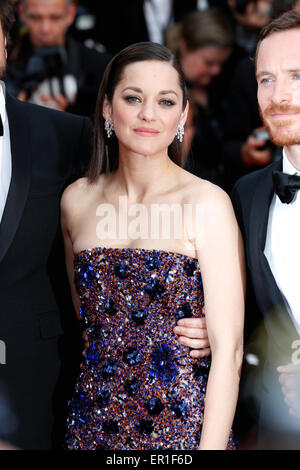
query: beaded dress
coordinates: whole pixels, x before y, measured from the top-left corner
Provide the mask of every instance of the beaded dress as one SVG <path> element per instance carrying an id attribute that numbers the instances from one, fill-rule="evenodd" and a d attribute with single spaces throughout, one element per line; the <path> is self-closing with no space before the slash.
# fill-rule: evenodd
<path id="1" fill-rule="evenodd" d="M 74 258 L 75 284 L 81 299 L 80 314 L 85 323 L 90 346 L 86 352 L 73 396 L 69 404 L 70 409 L 67 424 L 66 444 L 69 449 L 145 450 L 164 449 L 197 449 L 200 439 L 207 380 L 211 358 L 193 359 L 189 354 L 189 348 L 179 343 L 173 329 L 179 318 L 203 316 L 204 301 L 201 274 L 197 260 L 188 256 L 167 251 L 132 248 L 94 248 L 81 251 Z M 234 449 L 235 445 L 230 434 L 228 449 Z"/>

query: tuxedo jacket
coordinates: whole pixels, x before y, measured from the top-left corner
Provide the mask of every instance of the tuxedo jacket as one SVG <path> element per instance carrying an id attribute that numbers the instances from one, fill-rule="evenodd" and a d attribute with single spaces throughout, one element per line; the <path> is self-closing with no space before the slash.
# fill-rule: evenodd
<path id="1" fill-rule="evenodd" d="M 241 178 L 236 184 L 232 193 L 232 200 L 237 218 L 244 240 L 247 264 L 250 273 L 251 281 L 258 305 L 264 317 L 264 321 L 271 349 L 272 356 L 275 364 L 277 359 L 291 359 L 291 341 L 299 337 L 286 306 L 284 299 L 277 285 L 267 260 L 264 254 L 270 205 L 274 194 L 272 179 L 272 171 L 277 170 L 282 170 L 282 159 L 272 163 L 263 169 L 256 171 Z"/>
<path id="2" fill-rule="evenodd" d="M 272 430 L 272 435 L 264 432 L 264 439 L 269 441 L 264 448 L 271 448 L 271 444 L 278 448 L 285 445 L 290 446 L 292 441 L 290 435 L 284 444 L 283 427 L 293 434 L 296 429 L 296 442 L 300 443 L 299 434 L 299 420 L 294 421 L 288 414 L 288 407 L 284 402 L 284 398 L 278 380 L 279 375 L 275 367 L 285 365 L 292 362 L 293 342 L 299 340 L 299 336 L 288 311 L 282 294 L 277 285 L 264 252 L 265 246 L 270 205 L 274 194 L 272 179 L 272 171 L 277 170 L 282 170 L 282 159 L 262 169 L 249 174 L 241 178 L 234 187 L 232 194 L 232 201 L 244 241 L 248 272 L 249 290 L 254 292 L 258 306 L 262 314 L 264 336 L 259 338 L 264 344 L 264 350 L 261 359 L 263 363 L 262 382 L 262 387 L 257 391 L 260 398 L 260 426 Z M 246 320 L 252 313 L 250 308 L 246 313 Z"/>
<path id="3" fill-rule="evenodd" d="M 58 339 L 62 333 L 62 322 L 60 300 L 68 296 L 68 287 L 64 280 L 64 259 L 60 231 L 60 197 L 66 185 L 82 173 L 89 157 L 91 132 L 89 119 L 55 111 L 21 102 L 7 94 L 6 103 L 10 132 L 12 167 L 12 176 L 7 199 L 0 227 L 0 339 L 6 344 L 6 364 L 0 365 L 0 380 L 11 400 L 17 423 L 10 441 L 22 448 L 50 448 L 51 421 L 53 412 L 53 391 L 57 380 L 60 362 L 58 347 Z"/>

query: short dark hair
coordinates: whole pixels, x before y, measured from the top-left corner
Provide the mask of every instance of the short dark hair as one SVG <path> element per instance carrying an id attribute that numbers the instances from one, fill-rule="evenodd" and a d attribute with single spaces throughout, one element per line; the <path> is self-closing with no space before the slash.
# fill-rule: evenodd
<path id="1" fill-rule="evenodd" d="M 12 25 L 15 19 L 14 17 L 12 3 L 8 0 L 0 0 L 0 19 L 1 25 L 3 32 L 5 38 L 8 38 Z"/>
<path id="2" fill-rule="evenodd" d="M 261 31 L 259 36 L 259 40 L 256 47 L 255 60 L 255 65 L 256 65 L 259 48 L 263 40 L 275 33 L 287 31 L 295 29 L 300 29 L 300 11 L 291 10 L 284 13 L 267 24 Z"/>
<path id="3" fill-rule="evenodd" d="M 102 115 L 105 95 L 110 103 L 112 101 L 114 92 L 116 87 L 121 80 L 123 72 L 126 66 L 133 63 L 147 61 L 159 61 L 169 63 L 178 72 L 179 84 L 183 93 L 183 101 L 182 105 L 184 110 L 187 102 L 187 92 L 183 73 L 180 65 L 174 54 L 166 46 L 151 42 L 141 42 L 129 46 L 118 53 L 110 62 L 107 66 L 102 79 L 100 86 L 96 105 L 94 125 L 93 152 L 87 175 L 90 182 L 93 183 L 100 174 L 116 170 L 118 166 L 118 141 L 114 134 L 109 140 L 104 131 L 104 119 Z M 170 158 L 177 164 L 181 164 L 182 158 L 182 154 L 181 145 L 176 138 L 168 148 Z"/>

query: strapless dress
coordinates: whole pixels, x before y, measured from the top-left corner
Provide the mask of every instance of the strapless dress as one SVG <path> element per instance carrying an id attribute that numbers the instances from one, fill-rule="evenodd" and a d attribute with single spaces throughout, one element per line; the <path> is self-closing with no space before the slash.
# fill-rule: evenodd
<path id="1" fill-rule="evenodd" d="M 188 256 L 168 251 L 132 248 L 94 248 L 84 250 L 76 255 L 74 261 L 74 279 L 81 301 L 80 314 L 85 324 L 89 342 L 73 396 L 69 403 L 69 412 L 67 423 L 66 445 L 68 449 L 146 450 L 169 449 L 197 449 L 201 435 L 207 381 L 211 358 L 194 359 L 189 355 L 190 349 L 180 343 L 172 330 L 180 318 L 204 316 L 203 310 L 204 302 L 202 281 L 198 261 Z M 227 449 L 235 449 L 235 444 L 231 432 Z"/>

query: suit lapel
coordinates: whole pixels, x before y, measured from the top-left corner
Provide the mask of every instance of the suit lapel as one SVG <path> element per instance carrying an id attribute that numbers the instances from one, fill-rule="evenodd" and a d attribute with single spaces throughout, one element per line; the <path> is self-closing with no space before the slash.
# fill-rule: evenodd
<path id="1" fill-rule="evenodd" d="M 267 259 L 264 254 L 270 206 L 274 193 L 272 179 L 272 170 L 282 170 L 282 159 L 274 163 L 265 169 L 265 174 L 260 180 L 255 190 L 253 198 L 250 216 L 249 241 L 249 259 L 252 275 L 252 281 L 261 310 L 266 314 L 265 319 L 269 335 L 273 336 L 273 340 L 280 350 L 283 344 L 290 348 L 292 338 L 298 336 L 291 318 L 286 307 L 284 299 L 277 285 L 271 270 Z"/>
<path id="2" fill-rule="evenodd" d="M 6 98 L 6 104 L 10 133 L 11 152 L 12 164 L 12 176 L 6 203 L 0 227 L 0 264 L 3 259 L 12 242 L 20 222 L 21 217 L 24 209 L 29 189 L 31 172 L 30 168 L 30 140 L 28 118 L 24 110 L 24 105 L 17 100 L 7 95 Z"/>

